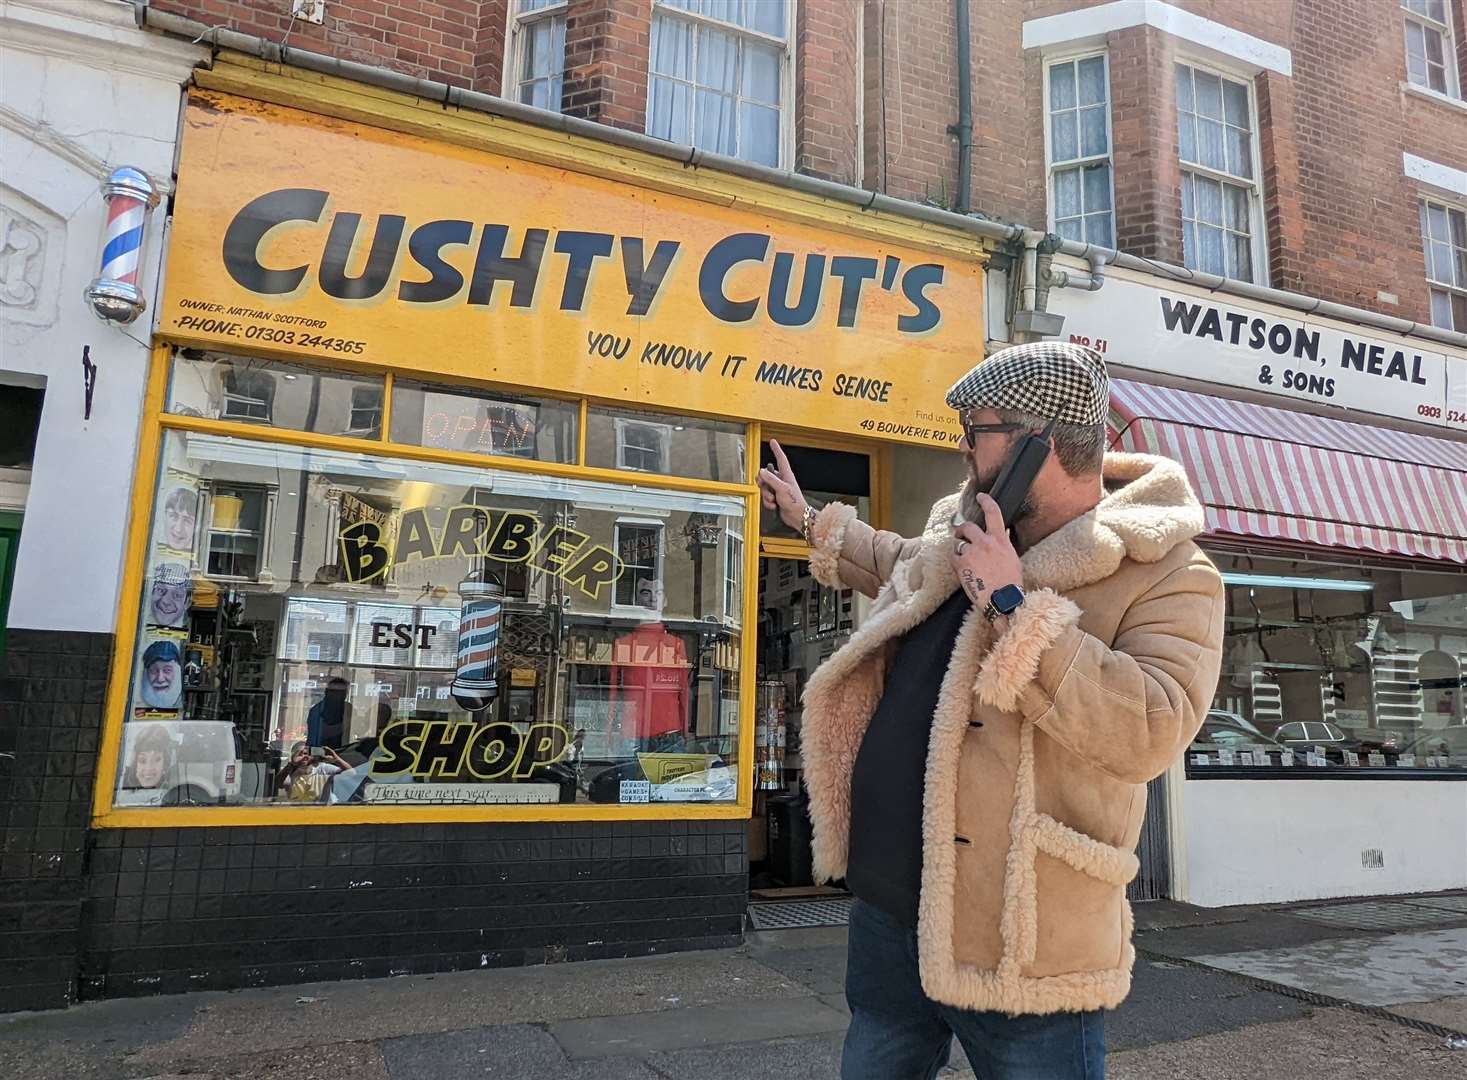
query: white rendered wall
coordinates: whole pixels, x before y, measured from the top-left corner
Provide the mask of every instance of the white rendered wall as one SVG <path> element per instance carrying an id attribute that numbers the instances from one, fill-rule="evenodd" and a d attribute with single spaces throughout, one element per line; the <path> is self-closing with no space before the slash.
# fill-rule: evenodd
<path id="1" fill-rule="evenodd" d="M 45 395 L 8 619 L 10 627 L 75 631 L 110 631 L 113 626 L 148 355 L 148 340 L 161 254 L 162 207 L 154 214 L 146 246 L 142 285 L 150 311 L 125 330 L 105 325 L 92 314 L 81 294 L 97 271 L 105 211 L 98 184 L 110 169 L 124 164 L 144 169 L 165 189 L 171 175 L 182 85 L 206 51 L 135 29 L 130 4 L 109 0 L 62 4 L 0 0 L 0 242 L 4 280 L 0 285 L 0 384 L 45 385 Z M 99 368 L 90 418 L 84 420 L 83 345 Z"/>

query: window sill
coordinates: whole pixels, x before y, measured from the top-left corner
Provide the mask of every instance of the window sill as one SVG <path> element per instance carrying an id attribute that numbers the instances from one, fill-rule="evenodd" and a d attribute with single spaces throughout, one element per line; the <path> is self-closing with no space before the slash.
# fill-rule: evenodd
<path id="1" fill-rule="evenodd" d="M 1186 769 L 1186 780 L 1306 780 L 1310 781 L 1351 780 L 1392 780 L 1467 781 L 1467 769 L 1455 768 L 1439 769 L 1435 768 L 1357 767 L 1334 766 L 1325 768 L 1296 766 L 1291 768 L 1247 766 L 1218 766 L 1196 767 L 1189 762 Z"/>
<path id="2" fill-rule="evenodd" d="M 1421 87 L 1404 80 L 1400 85 L 1401 90 L 1406 93 L 1447 106 L 1451 108 L 1467 114 L 1467 101 L 1449 96 L 1425 87 Z"/>

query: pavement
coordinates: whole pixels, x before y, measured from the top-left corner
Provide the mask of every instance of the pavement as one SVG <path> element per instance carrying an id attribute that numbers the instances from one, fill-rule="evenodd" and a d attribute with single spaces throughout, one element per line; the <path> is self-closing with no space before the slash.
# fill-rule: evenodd
<path id="1" fill-rule="evenodd" d="M 847 1016 L 842 989 L 846 953 L 843 925 L 752 931 L 740 949 L 569 964 L 85 1003 L 65 1011 L 0 1015 L 0 1075 L 11 1080 L 412 1080 L 769 1080 L 834 1080 Z M 1135 986 L 1129 999 L 1106 1020 L 1110 1080 L 1263 1080 L 1304 1076 L 1343 1080 L 1467 1080 L 1467 893 L 1298 905 L 1206 910 L 1168 902 L 1137 905 Z M 956 1045 L 946 1080 L 972 1076 Z"/>

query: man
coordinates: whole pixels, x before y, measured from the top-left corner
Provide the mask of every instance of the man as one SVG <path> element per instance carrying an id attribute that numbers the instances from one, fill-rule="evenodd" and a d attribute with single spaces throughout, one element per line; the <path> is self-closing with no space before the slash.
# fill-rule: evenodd
<path id="1" fill-rule="evenodd" d="M 141 690 L 142 703 L 149 708 L 170 710 L 178 707 L 182 689 L 179 647 L 173 640 L 155 640 L 143 651 L 142 664 L 144 678 Z"/>
<path id="2" fill-rule="evenodd" d="M 1105 1069 L 1102 1010 L 1116 1006 L 1129 991 L 1134 956 L 1125 886 L 1133 878 L 1148 781 L 1164 772 L 1188 745 L 1205 716 L 1219 674 L 1224 594 L 1219 573 L 1192 542 L 1204 518 L 1181 467 L 1162 458 L 1104 453 L 1108 382 L 1099 354 L 1077 346 L 1041 342 L 1002 350 L 958 380 L 946 400 L 960 414 L 969 478 L 960 492 L 936 503 L 923 536 L 912 540 L 870 528 L 842 503 L 809 509 L 782 451 L 759 478 L 764 504 L 808 537 L 812 572 L 823 583 L 877 597 L 865 624 L 811 679 L 804 697 L 802 748 L 810 791 L 816 879 L 845 878 L 853 893 L 846 991 L 852 1014 L 843 1060 L 843 1080 L 905 1080 L 935 1076 L 956 1033 L 977 1075 L 992 1080 L 1097 1080 Z M 1019 440 L 1052 422 L 1051 452 L 1013 521 L 1004 522 L 986 492 Z"/>
<path id="3" fill-rule="evenodd" d="M 347 699 L 350 687 L 349 681 L 337 675 L 328 680 L 322 699 L 315 703 L 308 712 L 306 740 L 309 746 L 317 746 L 333 750 L 340 749 L 344 744 L 351 727 L 352 705 Z"/>

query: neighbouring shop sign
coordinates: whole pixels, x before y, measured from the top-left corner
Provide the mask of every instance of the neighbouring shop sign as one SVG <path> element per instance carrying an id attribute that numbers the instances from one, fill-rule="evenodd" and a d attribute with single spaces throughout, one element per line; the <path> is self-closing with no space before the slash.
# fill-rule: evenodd
<path id="1" fill-rule="evenodd" d="M 1385 334 L 1342 322 L 1291 318 L 1274 309 L 1223 302 L 1215 293 L 1167 287 L 1109 274 L 1103 288 L 1095 293 L 1052 291 L 1050 308 L 1066 316 L 1065 337 L 1101 350 L 1109 363 L 1262 392 L 1297 401 L 1302 400 L 1467 431 L 1467 356 L 1451 353 L 1428 342 Z"/>
<path id="2" fill-rule="evenodd" d="M 433 374 L 924 443 L 956 443 L 959 429 L 943 402 L 943 393 L 981 354 L 984 322 L 982 260 L 885 242 L 831 227 L 775 219 L 764 211 L 679 195 L 239 98 L 195 90 L 186 113 L 160 332 L 184 343 L 358 361 Z"/>

